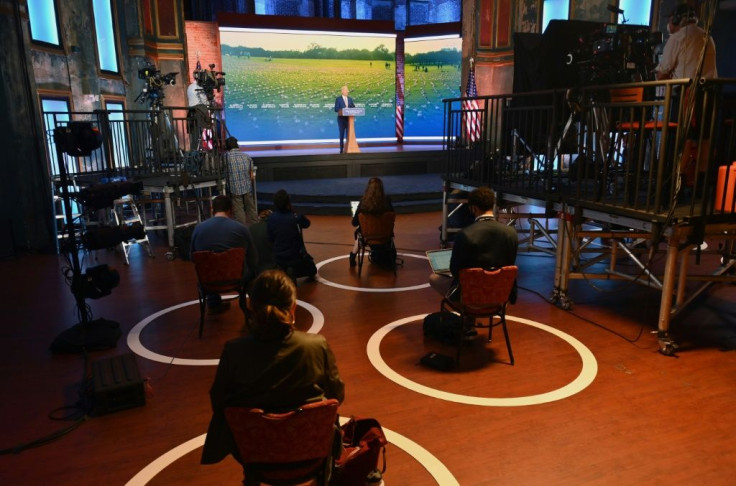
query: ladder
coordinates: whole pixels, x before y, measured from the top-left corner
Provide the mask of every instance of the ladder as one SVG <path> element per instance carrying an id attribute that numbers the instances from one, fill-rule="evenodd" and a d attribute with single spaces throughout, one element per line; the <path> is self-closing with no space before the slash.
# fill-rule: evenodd
<path id="1" fill-rule="evenodd" d="M 129 230 L 137 223 L 140 227 L 140 232 L 136 235 L 131 234 L 130 238 L 123 240 L 120 244 L 120 249 L 124 255 L 126 264 L 129 264 L 129 259 L 130 247 L 135 244 L 140 244 L 145 245 L 149 257 L 153 257 L 153 255 L 148 237 L 137 207 L 131 195 L 127 195 L 113 201 L 113 213 L 116 225 L 120 226 L 123 231 Z M 139 234 L 143 235 L 142 239 Z"/>

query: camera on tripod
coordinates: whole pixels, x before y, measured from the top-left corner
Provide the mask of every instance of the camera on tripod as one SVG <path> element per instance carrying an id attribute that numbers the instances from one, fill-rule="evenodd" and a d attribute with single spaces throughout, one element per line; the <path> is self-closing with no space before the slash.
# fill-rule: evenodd
<path id="1" fill-rule="evenodd" d="M 177 72 L 162 74 L 151 61 L 147 61 L 146 66 L 138 70 L 138 78 L 147 82 L 136 100 L 137 102 L 142 103 L 149 101 L 152 106 L 160 106 L 164 97 L 163 87 L 176 84 L 176 78 Z"/>
<path id="2" fill-rule="evenodd" d="M 216 64 L 210 64 L 208 69 L 203 69 L 195 70 L 193 74 L 199 88 L 203 91 L 210 102 L 214 99 L 214 91 L 220 92 L 222 87 L 225 85 L 225 72 L 217 71 L 214 70 Z"/>
<path id="3" fill-rule="evenodd" d="M 578 66 L 579 81 L 584 85 L 595 85 L 634 82 L 650 80 L 656 64 L 654 51 L 656 46 L 662 43 L 663 37 L 661 32 L 651 32 L 647 26 L 641 26 L 620 24 L 603 24 L 601 28 L 579 38 L 578 44 L 567 56 L 566 64 Z"/>

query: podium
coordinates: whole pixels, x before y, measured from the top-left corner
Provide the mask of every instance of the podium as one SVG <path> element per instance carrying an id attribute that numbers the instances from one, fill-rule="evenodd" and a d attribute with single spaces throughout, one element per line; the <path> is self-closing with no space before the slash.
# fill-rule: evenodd
<path id="1" fill-rule="evenodd" d="M 363 108 L 349 107 L 351 108 L 344 108 L 339 111 L 339 115 L 347 117 L 348 121 L 347 138 L 344 153 L 359 153 L 360 150 L 356 139 L 354 127 L 354 120 L 356 116 L 365 116 L 365 109 Z"/>

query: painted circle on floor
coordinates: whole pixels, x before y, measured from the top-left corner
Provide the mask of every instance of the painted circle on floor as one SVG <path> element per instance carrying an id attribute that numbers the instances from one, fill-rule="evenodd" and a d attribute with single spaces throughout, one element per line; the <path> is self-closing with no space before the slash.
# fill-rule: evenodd
<path id="1" fill-rule="evenodd" d="M 189 366 L 217 366 L 220 359 L 189 359 L 172 357 L 153 352 L 144 346 L 139 337 L 146 326 L 159 317 L 168 313 L 187 306 L 194 305 L 199 305 L 198 299 L 183 303 L 169 307 L 153 314 L 136 324 L 127 335 L 127 344 L 132 351 L 143 358 L 162 363 Z M 297 300 L 297 306 L 301 307 L 308 311 L 312 316 L 312 326 L 305 332 L 312 333 L 318 333 L 324 325 L 324 316 L 321 311 L 311 304 Z M 229 295 L 230 296 L 222 296 L 229 299 L 238 297 Z"/>
<path id="2" fill-rule="evenodd" d="M 425 449 L 413 441 L 388 429 L 382 428 L 389 443 L 405 451 L 423 466 L 439 485 L 446 486 L 459 486 L 459 483 L 452 474 L 438 459 Z M 145 486 L 159 473 L 185 455 L 204 445 L 206 434 L 202 434 L 180 445 L 158 457 L 127 482 L 125 486 Z M 345 423 L 349 418 L 341 416 L 340 423 Z"/>
<path id="3" fill-rule="evenodd" d="M 377 293 L 398 292 L 416 290 L 429 287 L 429 283 L 426 283 L 412 286 L 402 287 L 380 288 L 367 288 L 340 284 L 327 280 L 320 276 L 319 269 L 326 264 L 339 260 L 349 258 L 346 254 L 345 256 L 338 256 L 320 262 L 316 265 L 318 273 L 317 272 L 316 279 L 321 283 L 333 287 L 345 290 L 350 290 L 362 292 Z M 426 260 L 426 256 L 404 253 L 397 253 L 397 255 L 414 258 L 422 259 Z"/>
<path id="4" fill-rule="evenodd" d="M 584 345 L 572 336 L 550 326 L 526 319 L 506 316 L 508 320 L 531 326 L 550 333 L 560 338 L 569 344 L 579 353 L 583 364 L 581 372 L 572 382 L 558 389 L 541 394 L 519 397 L 498 398 L 486 397 L 476 397 L 451 393 L 425 386 L 403 377 L 387 365 L 380 354 L 380 343 L 387 334 L 400 326 L 421 320 L 428 314 L 421 314 L 398 320 L 384 326 L 372 335 L 367 345 L 367 351 L 369 359 L 375 368 L 387 378 L 404 387 L 419 393 L 435 398 L 465 404 L 494 407 L 509 407 L 535 405 L 560 400 L 571 396 L 583 390 L 593 382 L 598 370 L 597 362 L 592 352 Z"/>

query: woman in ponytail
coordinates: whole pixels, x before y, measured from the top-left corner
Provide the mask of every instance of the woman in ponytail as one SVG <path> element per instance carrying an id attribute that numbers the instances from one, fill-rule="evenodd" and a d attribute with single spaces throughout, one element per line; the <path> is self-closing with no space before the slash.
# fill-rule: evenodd
<path id="1" fill-rule="evenodd" d="M 344 401 L 344 385 L 339 375 L 334 356 L 324 337 L 318 334 L 309 334 L 295 329 L 296 289 L 292 280 L 282 270 L 266 270 L 255 279 L 249 292 L 248 308 L 250 320 L 250 330 L 248 335 L 227 342 L 222 353 L 210 394 L 213 413 L 200 462 L 207 464 L 219 462 L 229 454 L 236 456 L 234 443 L 224 417 L 224 408 L 228 406 L 241 406 L 259 408 L 269 412 L 283 412 L 295 409 L 304 404 L 330 398 Z"/>

